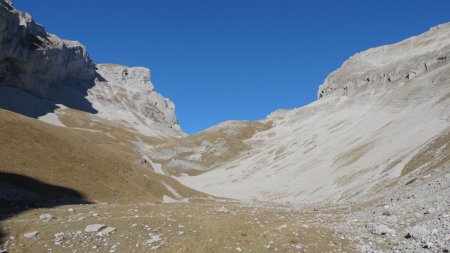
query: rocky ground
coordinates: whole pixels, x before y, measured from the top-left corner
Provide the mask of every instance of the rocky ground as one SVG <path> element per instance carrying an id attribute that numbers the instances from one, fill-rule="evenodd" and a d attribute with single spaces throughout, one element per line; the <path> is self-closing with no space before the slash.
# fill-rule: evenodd
<path id="1" fill-rule="evenodd" d="M 313 210 L 299 210 L 291 207 L 274 205 L 265 203 L 244 203 L 232 201 L 203 200 L 198 202 L 165 204 L 119 205 L 102 204 L 67 206 L 50 209 L 36 209 L 19 214 L 2 222 L 2 230 L 5 234 L 3 248 L 9 252 L 146 252 L 150 251 L 161 252 L 354 252 L 358 250 L 351 245 L 344 234 L 337 234 L 327 223 L 326 218 L 316 220 L 317 213 Z"/>
<path id="2" fill-rule="evenodd" d="M 443 167 L 427 174 L 417 174 L 397 183 L 397 187 L 386 188 L 374 194 L 373 198 L 361 204 L 347 204 L 337 207 L 318 206 L 314 207 L 298 206 L 260 202 L 243 202 L 228 200 L 202 199 L 193 200 L 188 203 L 124 205 L 99 204 L 62 206 L 50 209 L 34 209 L 11 216 L 7 219 L 2 216 L 3 252 L 168 252 L 447 252 L 450 248 L 450 173 L 449 167 Z"/>
<path id="3" fill-rule="evenodd" d="M 399 187 L 387 188 L 379 193 L 383 197 L 365 206 L 349 209 L 349 212 L 342 213 L 335 218 L 342 220 L 334 228 L 340 231 L 345 231 L 361 252 L 449 252 L 450 248 L 450 167 L 443 167 L 428 174 L 410 177 L 399 182 Z"/>

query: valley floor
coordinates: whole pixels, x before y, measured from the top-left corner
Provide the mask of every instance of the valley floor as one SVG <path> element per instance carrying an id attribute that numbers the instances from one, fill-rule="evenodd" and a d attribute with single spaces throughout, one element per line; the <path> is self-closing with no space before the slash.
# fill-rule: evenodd
<path id="1" fill-rule="evenodd" d="M 399 182 L 400 186 L 378 192 L 383 197 L 360 204 L 337 206 L 306 207 L 262 202 L 245 202 L 207 198 L 192 199 L 186 203 L 166 203 L 114 205 L 110 204 L 70 205 L 46 209 L 33 209 L 20 213 L 14 213 L 14 210 L 1 210 L 1 214 L 4 252 L 180 252 L 448 252 L 450 245 L 450 174 L 449 168 L 442 168 L 423 176 L 419 176 L 405 183 Z M 86 232 L 85 227 L 93 224 L 102 224 L 116 229 L 108 234 L 104 228 L 94 232 Z M 35 231 L 39 232 L 27 238 L 25 234 Z"/>
<path id="2" fill-rule="evenodd" d="M 186 203 L 135 204 L 120 205 L 107 204 L 71 205 L 47 209 L 34 209 L 2 219 L 3 247 L 8 252 L 258 252 L 448 252 L 450 245 L 450 172 L 448 168 L 442 168 L 423 176 L 419 176 L 405 183 L 399 182 L 401 186 L 379 191 L 382 197 L 361 204 L 326 207 L 306 207 L 260 202 L 243 202 L 231 200 L 203 199 L 194 199 Z M 108 234 L 106 228 L 97 232 L 86 232 L 85 227 L 94 224 L 100 224 L 117 229 Z M 34 231 L 40 232 L 27 238 L 25 234 Z M 7 214 L 7 210 L 2 210 L 1 214 Z"/>
<path id="3" fill-rule="evenodd" d="M 350 245 L 348 239 L 334 232 L 330 223 L 331 219 L 319 218 L 314 210 L 306 211 L 288 207 L 262 203 L 247 203 L 228 201 L 205 200 L 200 202 L 164 204 L 126 205 L 110 205 L 104 204 L 65 206 L 49 209 L 39 209 L 25 212 L 3 222 L 3 231 L 7 234 L 5 248 L 12 252 L 146 252 L 150 251 L 161 252 L 356 252 L 355 248 Z M 89 233 L 84 231 L 86 226 L 92 224 L 102 224 L 118 229 L 110 234 L 100 236 L 98 232 Z M 55 217 L 49 221 L 41 220 L 40 216 L 47 213 Z M 26 238 L 24 234 L 39 230 L 39 234 L 32 238 Z"/>

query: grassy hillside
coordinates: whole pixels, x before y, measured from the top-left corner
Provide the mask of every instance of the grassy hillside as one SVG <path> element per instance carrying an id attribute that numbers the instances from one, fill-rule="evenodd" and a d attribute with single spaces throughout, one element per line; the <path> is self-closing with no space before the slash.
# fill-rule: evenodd
<path id="1" fill-rule="evenodd" d="M 93 143 L 90 135 L 78 130 L 54 126 L 4 110 L 0 110 L 0 173 L 17 174 L 40 182 L 58 187 L 63 187 L 79 193 L 79 197 L 89 201 L 114 202 L 148 201 L 152 202 L 161 200 L 165 196 L 176 197 L 162 182 L 176 190 L 182 197 L 202 196 L 202 194 L 187 188 L 168 177 L 154 173 L 149 169 L 135 165 L 131 162 L 120 157 L 117 153 L 98 145 L 100 134 Z M 37 186 L 31 189 L 24 181 L 18 180 L 14 182 L 8 182 L 8 178 L 2 177 L 2 183 L 12 183 L 17 187 L 26 189 L 44 196 L 52 197 L 52 193 Z"/>

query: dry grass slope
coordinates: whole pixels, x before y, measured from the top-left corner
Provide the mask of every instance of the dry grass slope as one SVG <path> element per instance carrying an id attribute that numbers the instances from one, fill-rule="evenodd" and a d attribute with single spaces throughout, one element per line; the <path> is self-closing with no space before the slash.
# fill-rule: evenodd
<path id="1" fill-rule="evenodd" d="M 85 132 L 51 125 L 10 112 L 0 109 L 0 168 L 0 172 L 20 174 L 52 185 L 64 187 L 77 191 L 87 200 L 91 201 L 112 202 L 161 201 L 163 195 L 173 196 L 161 182 L 171 185 L 180 195 L 188 197 L 203 196 L 205 195 L 183 186 L 171 178 L 157 174 L 121 158 L 115 153 L 91 141 L 92 134 L 86 134 Z"/>
<path id="2" fill-rule="evenodd" d="M 424 173 L 431 171 L 435 169 L 443 166 L 450 163 L 450 129 L 447 129 L 441 134 L 433 140 L 428 144 L 409 161 L 404 167 L 401 174 L 403 176 L 415 170 L 420 168 L 424 168 Z"/>
<path id="3" fill-rule="evenodd" d="M 178 139 L 174 139 L 167 143 L 157 146 L 152 152 L 170 151 L 180 149 L 185 151 L 178 152 L 172 157 L 162 159 L 154 156 L 154 161 L 162 164 L 165 172 L 169 174 L 178 176 L 183 173 L 193 176 L 203 173 L 210 170 L 235 158 L 251 148 L 245 141 L 257 133 L 263 131 L 270 129 L 272 126 L 272 122 L 268 122 L 264 123 L 260 122 L 242 121 L 228 121 L 193 135 Z M 186 161 L 197 165 L 204 169 L 190 169 L 182 168 L 176 165 L 174 166 L 170 164 L 174 159 Z M 193 159 L 191 155 L 199 155 L 201 159 Z M 204 150 L 197 152 L 199 148 Z M 152 156 L 151 151 L 149 156 Z"/>

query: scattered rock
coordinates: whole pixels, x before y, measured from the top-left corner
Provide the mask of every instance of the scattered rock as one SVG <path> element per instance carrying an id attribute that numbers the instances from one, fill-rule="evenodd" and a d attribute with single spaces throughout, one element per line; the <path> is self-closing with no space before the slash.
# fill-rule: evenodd
<path id="1" fill-rule="evenodd" d="M 155 243 L 161 242 L 163 239 L 162 240 L 161 235 L 151 235 L 151 238 L 147 240 L 146 240 L 144 244 L 147 246 L 151 246 Z M 155 247 L 154 245 L 152 248 Z M 157 245 L 156 247 L 158 247 Z"/>
<path id="2" fill-rule="evenodd" d="M 64 238 L 64 233 L 57 233 L 55 234 L 54 235 L 54 243 L 58 245 L 61 244 Z"/>

